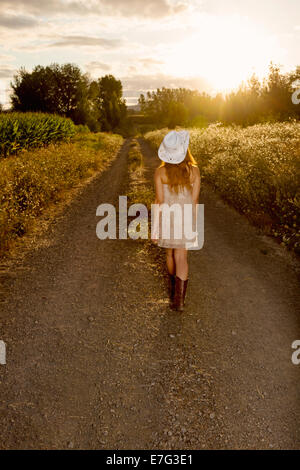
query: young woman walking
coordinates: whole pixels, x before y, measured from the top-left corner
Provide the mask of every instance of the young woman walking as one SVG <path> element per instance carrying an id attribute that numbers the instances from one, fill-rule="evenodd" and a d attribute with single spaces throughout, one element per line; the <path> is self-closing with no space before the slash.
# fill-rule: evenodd
<path id="1" fill-rule="evenodd" d="M 156 209 L 154 216 L 154 226 L 152 230 L 152 241 L 158 245 L 166 249 L 166 263 L 169 276 L 169 282 L 171 309 L 183 311 L 188 279 L 188 250 L 196 247 L 198 243 L 196 206 L 198 202 L 200 191 L 200 174 L 198 166 L 189 149 L 189 131 L 179 131 L 171 130 L 164 138 L 158 150 L 158 155 L 162 162 L 160 166 L 156 169 L 154 177 L 156 197 L 155 201 Z M 163 206 L 170 208 L 173 204 L 173 210 L 163 210 Z"/>

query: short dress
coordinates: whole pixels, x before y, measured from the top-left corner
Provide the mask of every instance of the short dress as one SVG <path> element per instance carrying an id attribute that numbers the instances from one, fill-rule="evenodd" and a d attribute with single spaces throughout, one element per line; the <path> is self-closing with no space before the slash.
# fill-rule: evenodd
<path id="1" fill-rule="evenodd" d="M 196 213 L 193 209 L 192 191 L 185 187 L 177 193 L 175 191 L 171 190 L 168 184 L 163 184 L 164 198 L 164 203 L 170 208 L 173 204 L 178 205 L 175 210 L 165 211 L 161 210 L 162 206 L 160 205 L 158 246 L 165 248 L 177 248 L 192 249 L 198 245 L 198 234 L 197 232 Z"/>

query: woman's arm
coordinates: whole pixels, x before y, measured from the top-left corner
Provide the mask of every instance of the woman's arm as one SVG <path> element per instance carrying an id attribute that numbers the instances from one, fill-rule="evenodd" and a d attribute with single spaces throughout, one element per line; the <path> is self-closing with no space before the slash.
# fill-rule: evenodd
<path id="1" fill-rule="evenodd" d="M 154 175 L 155 191 L 155 203 L 158 204 L 162 204 L 163 202 L 163 186 L 161 178 L 161 167 L 157 168 Z"/>
<path id="2" fill-rule="evenodd" d="M 196 204 L 198 203 L 200 192 L 201 181 L 199 168 L 197 167 L 193 167 L 194 176 L 193 185 L 192 195 L 193 203 Z"/>

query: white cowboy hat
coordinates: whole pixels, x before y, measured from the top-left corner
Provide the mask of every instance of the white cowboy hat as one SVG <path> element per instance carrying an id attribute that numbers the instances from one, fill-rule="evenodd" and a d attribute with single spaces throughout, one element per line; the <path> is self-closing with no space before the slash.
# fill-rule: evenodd
<path id="1" fill-rule="evenodd" d="M 158 155 L 161 160 L 168 163 L 177 164 L 181 163 L 185 158 L 189 143 L 189 132 L 184 130 L 178 131 L 173 130 L 166 134 L 159 147 L 158 151 Z"/>

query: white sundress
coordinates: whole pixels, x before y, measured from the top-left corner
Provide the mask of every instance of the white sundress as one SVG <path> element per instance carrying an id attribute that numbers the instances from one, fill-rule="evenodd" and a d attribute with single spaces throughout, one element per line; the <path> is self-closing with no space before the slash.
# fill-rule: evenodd
<path id="1" fill-rule="evenodd" d="M 157 221 L 158 239 L 158 246 L 165 248 L 177 248 L 192 249 L 198 245 L 198 235 L 197 231 L 196 214 L 194 210 L 192 210 L 192 192 L 187 188 L 182 189 L 177 193 L 171 190 L 168 184 L 163 184 L 164 198 L 164 204 L 170 207 L 174 204 L 178 205 L 180 209 L 177 211 L 171 211 L 169 216 L 167 210 L 165 213 L 160 205 L 159 218 Z"/>

